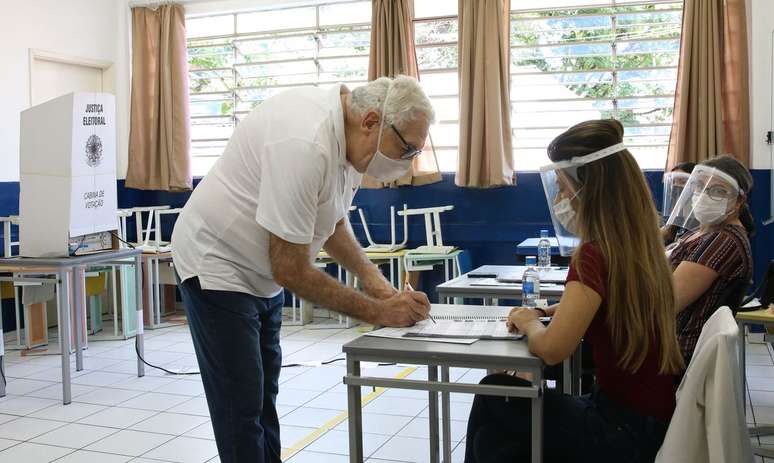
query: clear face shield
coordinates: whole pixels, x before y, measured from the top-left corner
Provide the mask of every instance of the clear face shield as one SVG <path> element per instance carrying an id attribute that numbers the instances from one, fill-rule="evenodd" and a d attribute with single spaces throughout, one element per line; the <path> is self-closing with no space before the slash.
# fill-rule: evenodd
<path id="1" fill-rule="evenodd" d="M 571 255 L 580 243 L 580 238 L 578 234 L 578 218 L 576 214 L 578 197 L 582 192 L 582 186 L 576 173 L 579 167 L 627 149 L 623 143 L 620 143 L 590 154 L 543 166 L 540 170 L 541 177 L 555 233 L 559 246 L 560 254 L 566 257 Z"/>
<path id="2" fill-rule="evenodd" d="M 683 172 L 672 172 L 664 174 L 663 185 L 663 201 L 662 216 L 666 219 L 670 216 L 682 192 L 690 177 L 690 174 Z"/>
<path id="3" fill-rule="evenodd" d="M 734 209 L 740 192 L 737 182 L 729 175 L 713 167 L 699 165 L 694 168 L 667 221 L 667 226 L 674 226 L 691 231 L 698 229 L 701 225 L 708 226 L 715 225 L 724 221 Z"/>

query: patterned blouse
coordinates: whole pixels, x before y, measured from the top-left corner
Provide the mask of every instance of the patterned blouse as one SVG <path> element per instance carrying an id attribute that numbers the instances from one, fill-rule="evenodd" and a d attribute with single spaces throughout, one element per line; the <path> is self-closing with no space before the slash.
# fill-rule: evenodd
<path id="1" fill-rule="evenodd" d="M 743 226 L 726 224 L 717 229 L 696 237 L 697 232 L 687 233 L 667 248 L 670 264 L 673 270 L 683 261 L 695 262 L 713 270 L 719 275 L 706 292 L 677 315 L 677 329 L 678 339 L 687 365 L 692 355 L 704 324 L 724 300 L 720 300 L 730 287 L 740 281 L 751 281 L 753 270 L 753 261 L 749 239 Z"/>

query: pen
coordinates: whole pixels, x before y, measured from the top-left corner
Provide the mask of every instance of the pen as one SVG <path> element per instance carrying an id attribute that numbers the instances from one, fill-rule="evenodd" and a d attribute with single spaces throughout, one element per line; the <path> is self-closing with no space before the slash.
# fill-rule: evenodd
<path id="1" fill-rule="evenodd" d="M 404 285 L 405 289 L 409 291 L 414 291 L 414 290 L 409 281 L 408 271 L 405 276 Z M 437 323 L 431 314 L 428 313 L 428 315 L 431 320 L 434 324 Z"/>

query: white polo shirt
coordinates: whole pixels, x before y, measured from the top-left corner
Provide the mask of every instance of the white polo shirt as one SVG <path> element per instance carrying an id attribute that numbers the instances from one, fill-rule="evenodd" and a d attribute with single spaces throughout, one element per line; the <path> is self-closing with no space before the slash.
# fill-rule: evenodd
<path id="1" fill-rule="evenodd" d="M 237 126 L 223 153 L 211 170 L 195 189 L 176 222 L 172 237 L 173 261 L 182 281 L 197 276 L 203 289 L 241 292 L 261 297 L 272 297 L 282 290 L 273 280 L 269 255 L 269 232 L 291 243 L 310 244 L 309 260 L 313 261 L 324 244 L 334 231 L 336 223 L 346 216 L 362 177 L 347 161 L 343 112 L 339 95 L 347 88 L 337 85 L 331 88 L 302 88 L 289 90 L 265 100 Z"/>

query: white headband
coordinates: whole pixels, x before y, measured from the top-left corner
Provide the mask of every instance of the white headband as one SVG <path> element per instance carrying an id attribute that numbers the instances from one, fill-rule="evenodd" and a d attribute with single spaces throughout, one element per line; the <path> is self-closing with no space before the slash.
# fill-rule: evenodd
<path id="1" fill-rule="evenodd" d="M 737 181 L 732 177 L 719 169 L 714 167 L 703 165 L 697 165 L 691 175 L 692 178 L 694 175 L 698 176 L 702 174 L 719 177 L 730 185 L 736 190 L 738 195 L 741 190 Z"/>
<path id="2" fill-rule="evenodd" d="M 546 171 L 559 169 L 563 169 L 581 166 L 627 149 L 624 143 L 618 143 L 583 156 L 574 157 L 568 160 L 554 163 L 541 167 L 540 171 Z"/>

